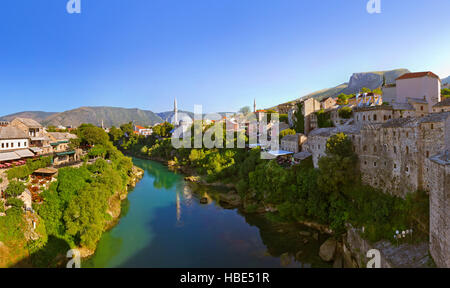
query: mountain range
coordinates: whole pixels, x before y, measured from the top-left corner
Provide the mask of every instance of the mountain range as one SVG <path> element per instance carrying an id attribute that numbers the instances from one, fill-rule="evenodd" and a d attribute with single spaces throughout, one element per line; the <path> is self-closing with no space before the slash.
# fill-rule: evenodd
<path id="1" fill-rule="evenodd" d="M 450 84 L 450 75 L 449 77 L 442 79 L 442 83 L 445 84 Z"/>
<path id="2" fill-rule="evenodd" d="M 99 126 L 103 123 L 105 127 L 119 126 L 125 123 L 132 122 L 138 125 L 148 126 L 164 122 L 164 118 L 153 112 L 148 110 L 120 108 L 116 107 L 104 107 L 83 107 L 59 113 L 36 111 L 29 111 L 12 114 L 1 117 L 0 118 L 2 120 L 10 121 L 18 117 L 34 119 L 45 126 L 56 126 L 60 125 L 65 126 L 71 126 L 76 127 L 83 123 L 89 123 Z M 165 112 L 161 114 L 163 116 L 171 112 Z"/>
<path id="3" fill-rule="evenodd" d="M 21 117 L 34 119 L 45 126 L 71 126 L 76 127 L 83 123 L 89 123 L 99 126 L 103 123 L 105 127 L 118 126 L 128 122 L 132 122 L 138 125 L 145 126 L 149 126 L 166 121 L 170 121 L 174 114 L 172 111 L 157 113 L 147 110 L 103 106 L 101 107 L 82 107 L 63 112 L 26 111 L 7 115 L 0 117 L 0 120 L 12 121 L 15 118 Z M 355 73 L 350 77 L 349 82 L 338 85 L 338 86 L 317 91 L 294 100 L 280 105 L 288 104 L 309 98 L 314 98 L 321 100 L 330 97 L 335 97 L 342 93 L 349 94 L 355 93 L 359 91 L 364 87 L 371 89 L 375 89 L 381 87 L 384 83 L 388 84 L 395 83 L 395 79 L 406 73 L 411 72 L 407 69 L 394 69 L 396 70 Z M 442 79 L 442 83 L 450 83 L 450 76 Z M 178 111 L 184 113 L 193 119 L 193 113 L 186 111 Z M 218 114 L 225 115 L 225 111 Z"/>
<path id="4" fill-rule="evenodd" d="M 297 99 L 279 105 L 284 105 L 301 101 L 302 100 L 310 98 L 314 98 L 320 101 L 329 97 L 336 97 L 342 93 L 347 94 L 351 94 L 359 92 L 363 88 L 365 87 L 373 90 L 380 87 L 384 84 L 382 83 L 390 84 L 395 83 L 396 78 L 401 76 L 406 73 L 411 72 L 407 69 L 395 69 L 395 70 L 355 73 L 350 77 L 349 82 L 343 83 L 337 86 L 320 90 L 301 97 Z M 277 107 L 272 107 L 271 110 Z"/>

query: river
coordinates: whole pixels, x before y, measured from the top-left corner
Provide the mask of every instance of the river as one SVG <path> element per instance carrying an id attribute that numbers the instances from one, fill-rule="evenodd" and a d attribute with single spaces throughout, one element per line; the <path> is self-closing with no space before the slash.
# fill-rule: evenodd
<path id="1" fill-rule="evenodd" d="M 316 232 L 302 225 L 273 222 L 263 215 L 245 214 L 235 209 L 224 209 L 212 200 L 207 204 L 200 204 L 199 192 L 190 183 L 186 183 L 182 175 L 172 172 L 159 163 L 147 160 L 133 159 L 134 164 L 145 171 L 144 177 L 129 194 L 128 199 L 122 202 L 122 215 L 120 221 L 114 228 L 103 234 L 95 254 L 90 258 L 82 263 L 82 267 L 160 267 L 164 268 L 225 267 L 253 268 L 266 267 L 330 267 L 329 263 L 324 263 L 318 256 L 319 244 L 325 240 L 326 236 L 319 234 L 318 242 L 311 236 L 303 236 L 309 232 L 312 236 Z M 202 187 L 201 193 L 214 194 L 212 188 Z"/>

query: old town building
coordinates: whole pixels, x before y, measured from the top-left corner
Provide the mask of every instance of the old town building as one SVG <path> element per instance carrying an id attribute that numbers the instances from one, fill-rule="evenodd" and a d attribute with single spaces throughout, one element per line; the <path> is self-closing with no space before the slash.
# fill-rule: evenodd
<path id="1" fill-rule="evenodd" d="M 35 153 L 39 155 L 48 154 L 52 152 L 52 149 L 50 145 L 50 140 L 45 133 L 43 126 L 36 121 L 32 119 L 26 118 L 15 118 L 10 124 L 10 126 L 16 127 L 20 129 L 30 137 L 30 149 Z"/>
<path id="2" fill-rule="evenodd" d="M 299 153 L 303 144 L 307 139 L 303 134 L 299 133 L 296 133 L 298 134 L 284 136 L 281 140 L 280 148 L 283 150 L 295 153 Z"/>

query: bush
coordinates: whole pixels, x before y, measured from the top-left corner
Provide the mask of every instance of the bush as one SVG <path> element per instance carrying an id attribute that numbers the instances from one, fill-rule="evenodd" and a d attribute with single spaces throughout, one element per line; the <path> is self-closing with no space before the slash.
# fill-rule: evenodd
<path id="1" fill-rule="evenodd" d="M 352 113 L 353 113 L 351 108 L 349 107 L 344 107 L 340 109 L 339 109 L 338 113 L 340 118 L 349 119 L 352 117 Z"/>
<path id="2" fill-rule="evenodd" d="M 16 197 L 22 194 L 25 190 L 25 186 L 22 182 L 16 181 L 11 181 L 5 191 L 5 194 L 9 197 Z"/>
<path id="3" fill-rule="evenodd" d="M 9 206 L 15 207 L 18 208 L 22 208 L 24 206 L 24 202 L 21 199 L 17 198 L 10 198 L 6 201 L 6 205 Z"/>

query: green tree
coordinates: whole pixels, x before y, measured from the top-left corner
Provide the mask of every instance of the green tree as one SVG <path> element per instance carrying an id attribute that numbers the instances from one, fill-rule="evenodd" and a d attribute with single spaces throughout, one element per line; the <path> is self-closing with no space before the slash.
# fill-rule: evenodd
<path id="1" fill-rule="evenodd" d="M 296 133 L 297 132 L 293 129 L 286 129 L 280 132 L 280 138 L 282 138 L 286 136 L 287 135 L 295 135 Z"/>
<path id="2" fill-rule="evenodd" d="M 279 117 L 279 121 L 281 122 L 285 122 L 283 123 L 289 124 L 288 121 L 288 114 L 280 114 Z"/>
<path id="3" fill-rule="evenodd" d="M 247 115 L 251 111 L 249 106 L 244 106 L 246 107 L 242 107 L 239 111 L 239 113 L 241 113 L 245 115 Z"/>
<path id="4" fill-rule="evenodd" d="M 25 186 L 22 182 L 16 181 L 10 181 L 5 191 L 5 194 L 9 197 L 16 197 L 22 194 L 25 190 Z"/>
<path id="5" fill-rule="evenodd" d="M 297 105 L 297 110 L 294 114 L 294 128 L 297 133 L 304 133 L 304 126 L 305 121 L 303 113 L 303 102 L 299 102 Z"/>
<path id="6" fill-rule="evenodd" d="M 343 108 L 339 109 L 338 113 L 340 118 L 349 119 L 351 118 L 353 113 L 351 108 L 349 107 L 341 107 Z"/>

